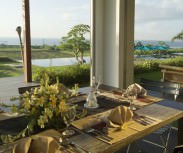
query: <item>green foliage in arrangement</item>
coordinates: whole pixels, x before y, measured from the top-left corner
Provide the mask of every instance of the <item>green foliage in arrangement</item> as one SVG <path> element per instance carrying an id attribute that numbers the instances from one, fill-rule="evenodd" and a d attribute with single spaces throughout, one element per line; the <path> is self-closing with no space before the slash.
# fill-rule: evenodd
<path id="1" fill-rule="evenodd" d="M 178 58 L 173 58 L 165 60 L 146 60 L 143 62 L 139 62 L 135 64 L 134 69 L 134 73 L 137 74 L 147 72 L 154 71 L 158 71 L 160 70 L 159 65 L 160 64 L 175 66 L 183 67 L 183 57 L 176 57 Z"/>
<path id="2" fill-rule="evenodd" d="M 73 105 L 71 100 L 70 99 L 76 96 L 77 96 L 78 90 L 78 86 L 76 85 L 70 90 L 67 88 L 57 80 L 57 82 L 53 84 L 49 85 L 48 82 L 49 82 L 49 78 L 46 74 L 40 82 L 40 87 L 37 87 L 20 95 L 18 98 L 20 102 L 21 103 L 17 106 L 16 106 L 12 104 L 9 105 L 5 103 L 0 103 L 1 108 L 2 107 L 7 107 L 11 108 L 11 111 L 17 114 L 22 115 L 29 121 L 25 129 L 24 129 L 14 136 L 12 135 L 0 134 L 0 140 L 4 143 L 10 143 L 18 139 L 46 129 L 48 128 L 59 129 L 64 128 L 66 123 L 65 124 L 63 113 L 68 114 L 70 108 L 76 109 L 77 105 Z M 77 117 L 81 116 L 83 114 L 73 114 Z M 12 99 L 15 100 L 16 98 Z"/>
<path id="3" fill-rule="evenodd" d="M 55 83 L 56 81 L 56 77 L 58 77 L 59 81 L 63 83 L 67 86 L 72 86 L 74 84 L 80 84 L 78 85 L 85 84 L 89 84 L 90 76 L 90 65 L 88 64 L 81 64 L 83 65 L 78 64 L 78 65 L 67 66 L 59 67 L 40 68 L 38 68 L 34 71 L 33 78 L 35 81 L 39 81 L 40 79 L 44 77 L 45 73 L 49 76 L 50 82 L 51 83 Z"/>

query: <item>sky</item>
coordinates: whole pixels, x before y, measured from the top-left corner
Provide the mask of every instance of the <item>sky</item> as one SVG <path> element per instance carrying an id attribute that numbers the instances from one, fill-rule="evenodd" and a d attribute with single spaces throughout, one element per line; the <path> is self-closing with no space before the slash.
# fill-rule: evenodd
<path id="1" fill-rule="evenodd" d="M 67 33 L 73 26 L 81 23 L 90 25 L 90 0 L 30 0 L 31 31 L 31 37 L 36 38 L 60 38 L 66 35 Z M 171 40 L 172 37 L 183 30 L 183 0 L 136 0 L 135 11 L 135 40 Z M 22 25 L 22 0 L 0 0 L 1 3 L 0 8 L 0 18 L 1 22 L 0 27 L 0 37 L 17 37 L 17 34 L 15 30 L 17 26 Z"/>
<path id="2" fill-rule="evenodd" d="M 38 38 L 60 38 L 65 35 L 66 35 L 69 30 L 75 25 L 80 24 L 86 24 L 90 25 L 90 0 L 30 0 L 30 16 L 31 22 L 30 20 L 31 28 L 31 37 Z M 4 21 L 0 23 L 0 37 L 17 37 L 16 28 L 18 25 L 22 26 L 22 0 L 0 0 L 1 4 L 0 5 L 0 21 Z"/>
<path id="3" fill-rule="evenodd" d="M 135 11 L 135 40 L 166 40 L 170 41 L 172 37 L 183 30 L 183 0 L 136 0 Z"/>

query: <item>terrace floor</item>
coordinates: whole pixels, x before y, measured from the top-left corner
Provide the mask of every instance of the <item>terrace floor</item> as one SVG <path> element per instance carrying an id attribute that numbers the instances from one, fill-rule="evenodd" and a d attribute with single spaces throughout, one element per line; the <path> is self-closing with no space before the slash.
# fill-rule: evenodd
<path id="1" fill-rule="evenodd" d="M 18 89 L 19 87 L 23 87 L 37 85 L 37 83 L 25 83 L 24 80 L 24 76 L 22 75 L 23 76 L 11 77 L 0 78 L 0 100 L 5 100 L 9 98 L 7 97 L 17 96 L 19 94 Z"/>
<path id="2" fill-rule="evenodd" d="M 136 142 L 131 145 L 129 153 L 164 153 L 164 150 L 161 148 L 148 143 L 144 142 L 141 140 L 140 140 Z M 174 148 L 177 144 L 177 128 L 172 128 L 169 140 L 168 147 L 168 151 L 170 151 L 166 153 L 173 153 L 173 150 Z M 162 144 L 160 142 L 159 136 L 152 134 L 145 137 L 145 138 L 149 140 L 153 140 L 152 141 L 157 143 L 158 141 L 158 144 Z M 126 153 L 127 148 L 123 148 L 125 149 L 122 149 L 115 153 Z"/>
<path id="3" fill-rule="evenodd" d="M 15 96 L 19 94 L 18 92 L 18 88 L 20 87 L 24 87 L 34 85 L 38 85 L 35 83 L 25 83 L 24 81 L 24 77 L 22 76 L 17 76 L 19 77 L 14 77 L 0 78 L 0 101 L 3 100 L 9 100 L 8 98 L 12 96 Z M 23 128 L 26 125 L 22 124 L 19 123 L 21 122 L 17 122 L 17 119 L 11 119 L 13 120 L 1 121 L 0 122 L 0 133 L 6 133 L 10 134 L 10 133 L 14 134 Z M 146 143 L 141 141 L 138 141 L 137 144 L 139 144 L 140 148 L 144 148 L 143 149 L 142 153 L 163 153 L 163 151 L 162 149 L 152 145 Z M 177 142 L 177 129 L 175 128 L 173 128 L 171 132 L 169 143 L 169 152 L 172 153 L 174 147 L 176 146 Z M 137 147 L 136 143 L 132 144 L 132 145 L 129 153 L 138 153 L 140 149 Z M 152 138 L 150 139 L 158 143 L 158 139 L 155 139 L 158 137 L 153 137 L 152 133 L 151 135 L 147 136 Z M 126 153 L 126 148 L 120 150 L 116 153 Z M 7 126 L 7 125 L 11 125 L 12 126 Z M 19 126 L 21 125 L 21 127 Z"/>

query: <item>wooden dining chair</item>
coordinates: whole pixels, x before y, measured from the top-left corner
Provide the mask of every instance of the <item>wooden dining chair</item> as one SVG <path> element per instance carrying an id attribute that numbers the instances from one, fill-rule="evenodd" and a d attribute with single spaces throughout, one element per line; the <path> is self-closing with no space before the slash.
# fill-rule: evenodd
<path id="1" fill-rule="evenodd" d="M 183 93 L 181 90 L 183 90 L 180 88 L 180 84 L 171 82 L 164 82 L 153 80 L 142 78 L 141 79 L 139 84 L 147 90 L 149 90 L 159 92 L 162 94 L 162 97 L 171 98 L 172 98 L 176 101 L 178 96 Z M 168 126 L 163 127 L 158 130 L 152 133 L 158 135 L 162 144 L 159 144 L 150 140 L 143 139 L 143 141 L 154 145 L 156 146 L 164 149 L 164 153 L 168 152 L 167 147 L 168 147 L 168 143 L 171 131 L 171 125 L 166 125 Z M 164 133 L 167 133 L 167 135 L 165 139 L 162 137 L 166 134 Z"/>
<path id="2" fill-rule="evenodd" d="M 18 90 L 19 94 L 22 94 L 26 92 L 26 91 L 30 91 L 29 92 L 33 89 L 41 86 L 39 85 L 33 85 L 29 86 L 19 87 Z"/>
<path id="3" fill-rule="evenodd" d="M 176 146 L 173 151 L 173 153 L 183 153 L 183 145 L 179 145 L 181 146 Z"/>
<path id="4" fill-rule="evenodd" d="M 177 100 L 177 98 L 178 96 L 183 94 L 183 89 L 181 88 L 179 83 L 167 82 L 168 81 L 164 82 L 155 80 L 153 80 L 142 78 L 140 80 L 140 85 L 146 89 L 147 90 L 156 91 L 161 93 L 162 95 L 162 97 L 166 97 L 167 98 L 169 96 L 173 96 L 173 99 L 176 100 Z"/>

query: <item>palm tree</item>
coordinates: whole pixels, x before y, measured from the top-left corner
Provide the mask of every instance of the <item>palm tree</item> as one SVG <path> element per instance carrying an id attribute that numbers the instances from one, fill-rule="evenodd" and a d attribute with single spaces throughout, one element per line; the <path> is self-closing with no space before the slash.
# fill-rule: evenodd
<path id="1" fill-rule="evenodd" d="M 172 38 L 172 42 L 173 41 L 177 39 L 178 40 L 183 40 L 183 29 L 182 31 Z"/>

